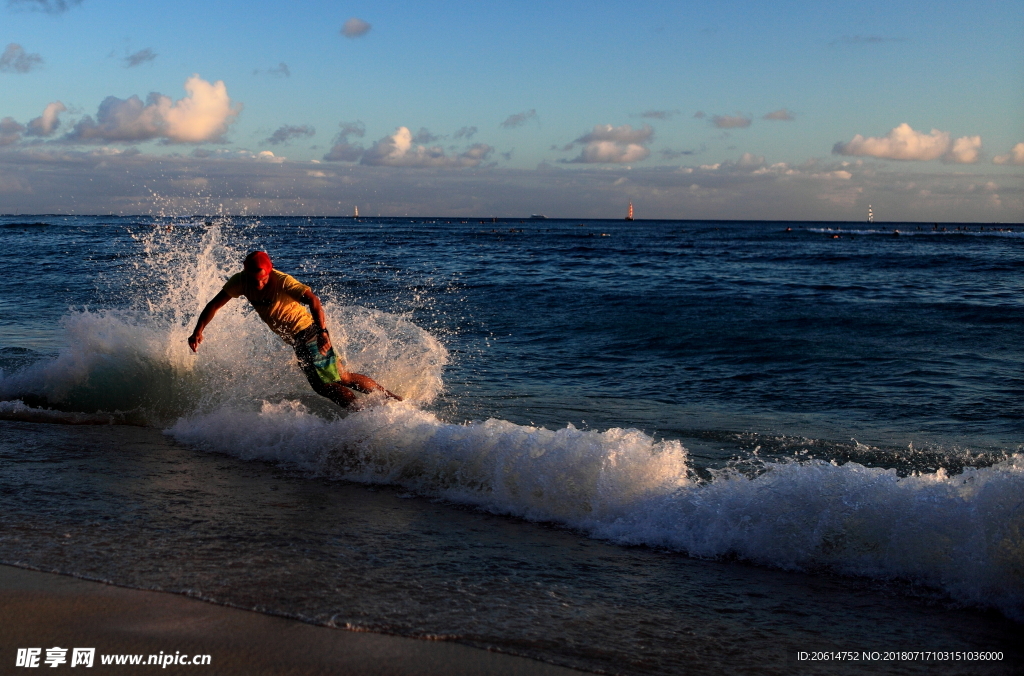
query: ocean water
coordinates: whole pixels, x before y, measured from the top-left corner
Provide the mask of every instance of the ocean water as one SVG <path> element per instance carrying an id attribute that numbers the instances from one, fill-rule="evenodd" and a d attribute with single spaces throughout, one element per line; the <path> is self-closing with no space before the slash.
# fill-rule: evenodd
<path id="1" fill-rule="evenodd" d="M 1024 226 L 1002 225 L 464 219 L 8 216 L 0 219 L 6 289 L 0 304 L 0 562 L 169 591 L 334 626 L 456 641 L 610 674 L 863 672 L 864 664 L 796 662 L 798 651 L 1002 651 L 1000 663 L 880 662 L 869 666 L 879 673 L 1013 673 L 1024 664 L 1020 641 L 1024 609 Z M 238 300 L 215 318 L 197 356 L 185 345 L 197 315 L 250 250 L 259 248 L 321 295 L 338 350 L 347 364 L 407 398 L 400 405 L 368 398 L 351 414 L 310 392 L 289 350 Z"/>

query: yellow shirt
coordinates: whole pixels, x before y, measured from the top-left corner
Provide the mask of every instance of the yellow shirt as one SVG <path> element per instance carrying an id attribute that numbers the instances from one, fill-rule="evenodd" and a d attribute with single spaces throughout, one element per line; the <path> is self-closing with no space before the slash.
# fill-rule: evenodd
<path id="1" fill-rule="evenodd" d="M 291 276 L 273 269 L 267 283 L 262 290 L 258 289 L 249 276 L 242 273 L 238 273 L 229 278 L 222 290 L 232 298 L 237 298 L 244 295 L 252 305 L 262 320 L 277 334 L 288 340 L 295 334 L 314 324 L 310 311 L 298 301 L 309 288 Z"/>

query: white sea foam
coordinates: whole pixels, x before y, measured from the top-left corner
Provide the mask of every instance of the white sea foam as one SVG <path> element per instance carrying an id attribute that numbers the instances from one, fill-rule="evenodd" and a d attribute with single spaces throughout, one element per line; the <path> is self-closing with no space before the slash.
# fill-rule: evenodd
<path id="1" fill-rule="evenodd" d="M 691 481 L 686 450 L 677 441 L 657 441 L 636 430 L 583 431 L 570 427 L 555 431 L 496 420 L 453 425 L 411 405 L 383 404 L 332 422 L 316 417 L 297 403 L 265 404 L 261 411 L 220 410 L 179 420 L 168 432 L 179 441 L 242 457 L 273 460 L 298 466 L 316 475 L 372 483 L 386 483 L 496 512 L 563 524 L 615 542 L 663 547 L 701 557 L 735 557 L 792 570 L 824 569 L 867 577 L 906 579 L 940 588 L 962 602 L 996 607 L 1015 619 L 1024 619 L 1024 458 L 1019 455 L 997 465 L 950 476 L 943 471 L 900 478 L 893 470 L 818 461 L 767 464 L 766 471 L 753 479 L 735 472 L 719 472 L 711 482 Z"/>
<path id="2" fill-rule="evenodd" d="M 123 417 L 115 414 L 89 414 L 78 412 L 70 412 L 34 407 L 27 405 L 21 400 L 0 401 L 0 420 L 16 420 L 30 422 L 37 422 L 78 425 L 98 425 L 115 424 L 123 422 Z"/>

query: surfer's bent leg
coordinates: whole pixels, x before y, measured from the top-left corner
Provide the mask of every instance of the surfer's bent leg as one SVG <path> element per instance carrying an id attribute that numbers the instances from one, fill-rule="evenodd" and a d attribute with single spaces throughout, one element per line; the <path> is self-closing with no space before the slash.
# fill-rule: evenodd
<path id="1" fill-rule="evenodd" d="M 299 334 L 293 343 L 299 366 L 313 390 L 318 394 L 327 398 L 344 408 L 350 407 L 356 399 L 355 394 L 340 382 L 325 382 L 325 379 L 310 356 L 309 348 L 303 339 L 309 337 Z"/>
<path id="2" fill-rule="evenodd" d="M 343 408 L 347 408 L 355 401 L 356 397 L 354 393 L 340 382 L 328 383 L 324 383 L 316 369 L 305 363 L 300 359 L 300 366 L 311 387 L 316 393 L 329 399 Z"/>
<path id="3" fill-rule="evenodd" d="M 344 386 L 353 388 L 362 393 L 369 394 L 376 392 L 381 392 L 387 397 L 399 401 L 403 400 L 399 396 L 387 390 L 377 383 L 371 378 L 362 374 L 347 372 L 339 372 L 340 378 L 339 383 Z"/>
<path id="4" fill-rule="evenodd" d="M 318 349 L 309 338 L 317 334 L 311 333 L 307 335 L 300 334 L 296 336 L 293 344 L 300 367 L 314 391 L 343 407 L 353 406 L 356 396 L 349 388 L 368 394 L 380 392 L 389 398 L 401 401 L 400 397 L 385 389 L 368 376 L 346 371 L 340 357 L 333 353 L 335 367 L 324 370 L 318 369 L 314 361 L 313 351 Z"/>
<path id="5" fill-rule="evenodd" d="M 351 407 L 356 398 L 353 392 L 339 383 L 323 384 L 321 383 L 313 388 L 317 393 L 329 399 L 343 408 Z"/>

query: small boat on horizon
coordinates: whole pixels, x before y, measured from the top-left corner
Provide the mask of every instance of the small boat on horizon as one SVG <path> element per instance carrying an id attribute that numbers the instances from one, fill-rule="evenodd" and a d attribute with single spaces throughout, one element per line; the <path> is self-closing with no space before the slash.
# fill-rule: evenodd
<path id="1" fill-rule="evenodd" d="M 542 214 L 531 214 L 529 219 L 536 220 L 546 220 L 548 217 Z"/>
<path id="2" fill-rule="evenodd" d="M 632 202 L 630 201 L 628 206 L 628 210 L 627 214 L 625 218 L 626 221 L 634 221 L 634 214 Z"/>

